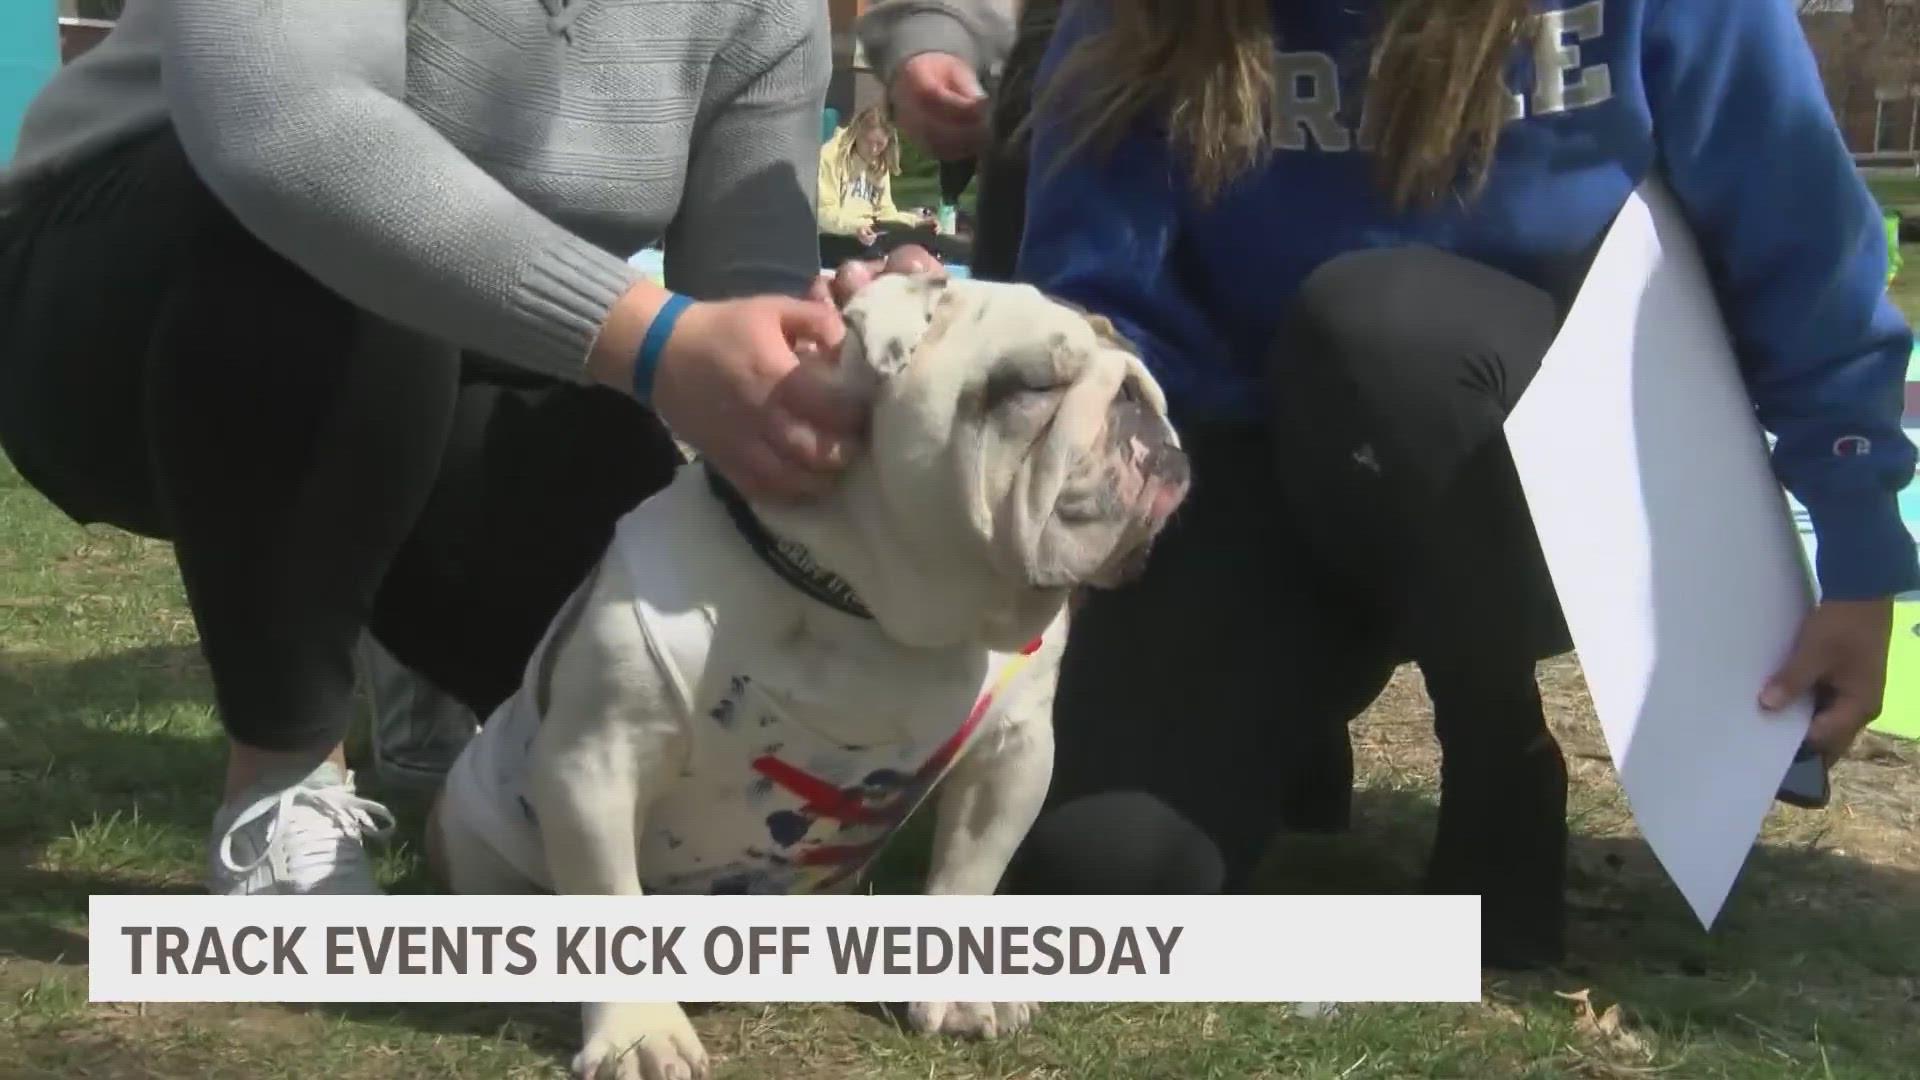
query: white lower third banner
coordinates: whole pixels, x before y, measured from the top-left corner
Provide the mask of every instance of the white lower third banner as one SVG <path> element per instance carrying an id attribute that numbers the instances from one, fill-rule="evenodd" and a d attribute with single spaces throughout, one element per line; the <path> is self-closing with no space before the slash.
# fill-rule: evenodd
<path id="1" fill-rule="evenodd" d="M 1480 999 L 1479 899 L 1471 896 L 683 896 L 605 897 L 404 895 L 303 897 L 91 896 L 89 950 L 91 1001 L 181 1002 L 974 1001 L 1221 1002 L 1376 1001 L 1471 1002 Z"/>

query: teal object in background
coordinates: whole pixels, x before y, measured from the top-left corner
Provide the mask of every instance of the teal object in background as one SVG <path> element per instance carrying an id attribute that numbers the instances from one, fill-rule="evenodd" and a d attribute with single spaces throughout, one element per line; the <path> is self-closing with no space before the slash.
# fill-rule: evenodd
<path id="1" fill-rule="evenodd" d="M 823 145 L 832 138 L 839 125 L 839 110 L 832 107 L 826 107 L 823 113 L 823 125 L 821 141 Z"/>
<path id="2" fill-rule="evenodd" d="M 0 0 L 0 164 L 11 158 L 17 138 L 19 123 L 28 103 L 59 66 L 58 0 Z"/>

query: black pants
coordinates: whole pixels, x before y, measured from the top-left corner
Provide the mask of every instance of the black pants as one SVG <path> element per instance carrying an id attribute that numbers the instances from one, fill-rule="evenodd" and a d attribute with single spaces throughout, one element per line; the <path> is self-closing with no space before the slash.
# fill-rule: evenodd
<path id="1" fill-rule="evenodd" d="M 943 206 L 956 206 L 977 172 L 977 162 L 973 158 L 959 161 L 943 162 L 938 163 L 938 174 L 939 196 Z"/>
<path id="2" fill-rule="evenodd" d="M 105 522 L 172 542 L 227 730 L 238 743 L 271 750 L 319 749 L 340 741 L 350 717 L 355 638 L 365 625 L 402 661 L 485 715 L 512 690 L 547 621 L 602 551 L 618 516 L 669 481 L 679 453 L 658 419 L 630 399 L 608 390 L 558 382 L 471 356 L 358 310 L 259 243 L 204 189 L 169 132 L 14 195 L 0 211 L 0 444 L 29 482 L 78 522 Z"/>
<path id="3" fill-rule="evenodd" d="M 1482 893 L 1489 961 L 1521 964 L 1559 956 L 1563 922 L 1566 768 L 1544 720 L 1533 672 L 1535 659 L 1566 650 L 1565 632 L 1500 427 L 1555 334 L 1559 311 L 1548 295 L 1496 271 L 1424 248 L 1349 254 L 1324 266 L 1300 289 L 1271 358 L 1272 421 L 1236 429 L 1189 430 L 1195 487 L 1137 583 L 1090 597 L 1076 617 L 1056 702 L 1057 766 L 1047 808 L 1009 874 L 1009 890 L 1052 893 L 1200 892 L 1247 889 L 1262 849 L 1278 829 L 1337 830 L 1347 823 L 1353 765 L 1345 725 L 1377 695 L 1398 659 L 1418 661 L 1432 698 L 1443 755 L 1440 820 L 1426 885 L 1437 892 Z"/>
<path id="4" fill-rule="evenodd" d="M 997 149 L 980 159 L 977 194 L 972 236 L 973 256 L 969 266 L 974 277 L 992 281 L 1014 281 L 1019 248 L 1025 221 L 1025 197 L 1029 170 L 1024 151 Z"/>
<path id="5" fill-rule="evenodd" d="M 855 237 L 828 233 L 820 234 L 821 261 L 824 268 L 833 269 L 850 260 L 882 258 L 900 246 L 919 245 L 944 262 L 965 262 L 970 252 L 969 247 L 952 237 L 939 234 L 929 227 L 883 224 L 876 228 L 876 239 L 871 245 L 863 244 Z"/>

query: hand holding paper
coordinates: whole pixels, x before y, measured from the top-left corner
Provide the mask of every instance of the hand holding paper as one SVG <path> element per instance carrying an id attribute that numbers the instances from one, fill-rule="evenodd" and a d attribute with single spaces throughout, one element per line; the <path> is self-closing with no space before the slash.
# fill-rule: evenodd
<path id="1" fill-rule="evenodd" d="M 1643 834 L 1704 925 L 1711 925 L 1725 900 L 1808 727 L 1811 705 L 1804 697 L 1776 713 L 1762 709 L 1757 695 L 1789 654 L 1813 596 L 1806 564 L 1694 240 L 1666 188 L 1651 181 L 1626 203 L 1595 260 L 1552 350 L 1505 427 L 1520 477 L 1621 783 Z"/>
<path id="2" fill-rule="evenodd" d="M 1889 639 L 1893 618 L 1893 600 L 1824 600 L 1807 618 L 1784 665 L 1761 693 L 1761 705 L 1774 712 L 1811 699 L 1816 709 L 1807 741 L 1831 764 L 1841 759 L 1862 730 L 1879 714 L 1886 683 Z"/>

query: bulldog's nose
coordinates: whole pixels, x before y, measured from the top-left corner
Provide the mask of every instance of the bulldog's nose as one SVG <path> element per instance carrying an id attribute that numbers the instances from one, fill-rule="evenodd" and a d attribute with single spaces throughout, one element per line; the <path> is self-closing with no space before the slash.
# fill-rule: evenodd
<path id="1" fill-rule="evenodd" d="M 1134 475 L 1138 488 L 1133 504 L 1152 532 L 1157 532 L 1182 501 L 1190 485 L 1191 469 L 1187 455 L 1181 448 L 1165 419 L 1138 398 L 1123 391 L 1110 408 L 1110 437 L 1118 455 Z"/>
<path id="2" fill-rule="evenodd" d="M 1145 470 L 1147 487 L 1145 513 L 1150 526 L 1156 532 L 1163 527 L 1184 499 L 1190 487 L 1190 466 L 1185 453 L 1175 446 L 1169 445 L 1154 455 Z"/>
<path id="3" fill-rule="evenodd" d="M 1169 437 L 1151 450 L 1146 468 L 1149 475 L 1163 485 L 1176 488 L 1184 494 L 1191 481 L 1191 466 L 1186 453 Z"/>
<path id="4" fill-rule="evenodd" d="M 1189 482 L 1183 478 L 1175 482 L 1158 482 L 1154 484 L 1148 508 L 1148 519 L 1156 530 L 1163 527 L 1183 501 L 1189 489 Z"/>

